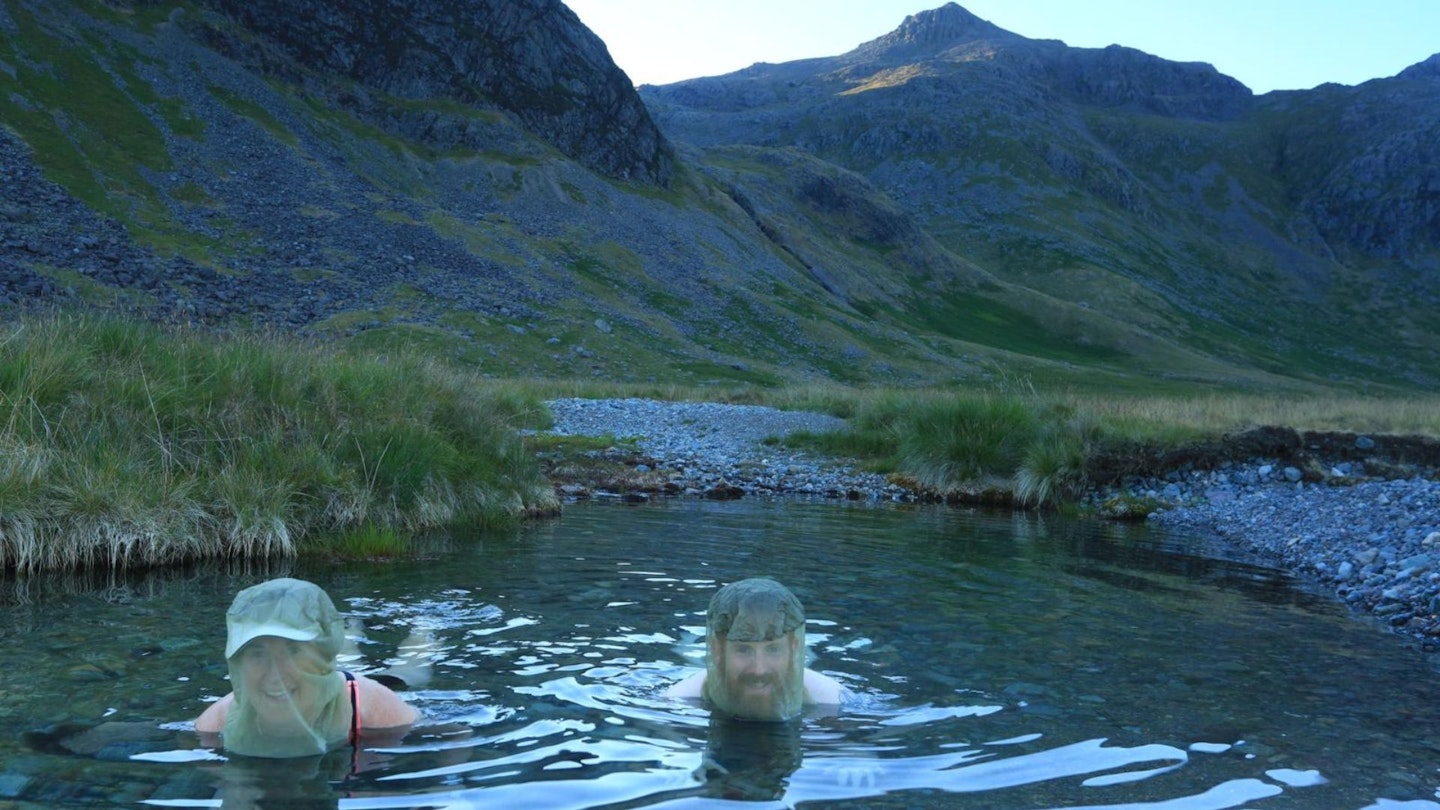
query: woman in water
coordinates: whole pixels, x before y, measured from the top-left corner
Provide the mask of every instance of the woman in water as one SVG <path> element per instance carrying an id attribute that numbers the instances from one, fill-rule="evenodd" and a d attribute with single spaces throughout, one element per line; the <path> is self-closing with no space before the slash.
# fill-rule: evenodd
<path id="1" fill-rule="evenodd" d="M 377 730 L 400 730 L 418 721 L 421 713 L 386 686 L 367 677 L 336 669 L 336 658 L 345 640 L 343 620 L 329 596 L 312 582 L 282 577 L 256 585 L 237 594 L 226 616 L 227 630 L 226 655 L 233 692 L 208 707 L 194 723 L 201 736 L 217 735 L 227 752 L 251 756 L 279 758 L 317 755 L 343 745 L 358 746 L 361 735 Z"/>

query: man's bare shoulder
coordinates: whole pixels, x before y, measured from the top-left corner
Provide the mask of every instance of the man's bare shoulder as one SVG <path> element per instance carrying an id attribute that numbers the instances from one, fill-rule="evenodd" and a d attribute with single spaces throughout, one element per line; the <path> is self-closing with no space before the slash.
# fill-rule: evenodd
<path id="1" fill-rule="evenodd" d="M 843 686 L 836 680 L 824 674 L 807 668 L 804 674 L 804 684 L 808 703 L 817 704 L 841 704 L 845 691 Z"/>
<path id="2" fill-rule="evenodd" d="M 682 699 L 701 699 L 703 695 L 703 687 L 707 672 L 702 670 L 692 674 L 668 687 L 664 694 L 668 697 Z"/>
<path id="3" fill-rule="evenodd" d="M 839 705 L 843 700 L 845 691 L 843 686 L 833 678 L 810 669 L 806 669 L 804 675 L 804 686 L 806 694 L 806 703 L 815 704 L 832 704 Z M 703 688 L 707 673 L 703 671 L 699 671 L 671 685 L 664 693 L 667 697 L 682 699 L 703 699 Z"/>

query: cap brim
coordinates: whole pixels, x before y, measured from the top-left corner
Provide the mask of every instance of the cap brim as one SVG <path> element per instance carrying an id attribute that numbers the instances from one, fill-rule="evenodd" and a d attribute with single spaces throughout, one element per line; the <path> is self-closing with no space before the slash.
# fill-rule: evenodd
<path id="1" fill-rule="evenodd" d="M 255 625 L 248 625 L 238 631 L 232 630 L 228 635 L 225 655 L 227 659 L 232 657 L 248 643 L 256 638 L 264 636 L 272 636 L 295 641 L 313 641 L 320 637 L 317 630 L 305 630 L 278 623 L 264 623 Z"/>

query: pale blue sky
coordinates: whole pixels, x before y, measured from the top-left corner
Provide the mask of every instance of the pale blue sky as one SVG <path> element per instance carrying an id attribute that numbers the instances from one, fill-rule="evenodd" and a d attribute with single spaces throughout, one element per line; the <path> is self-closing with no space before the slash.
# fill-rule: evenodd
<path id="1" fill-rule="evenodd" d="M 1349 85 L 1392 75 L 1440 51 L 1440 0 L 965 0 L 959 5 L 1000 27 L 1032 39 L 1058 39 L 1077 47 L 1129 46 L 1170 60 L 1208 62 L 1259 94 L 1278 89 L 1308 89 L 1329 81 Z M 734 71 L 756 63 L 838 55 L 897 28 L 907 15 L 943 5 L 945 0 L 563 0 L 606 43 L 613 59 L 636 84 L 659 84 Z"/>

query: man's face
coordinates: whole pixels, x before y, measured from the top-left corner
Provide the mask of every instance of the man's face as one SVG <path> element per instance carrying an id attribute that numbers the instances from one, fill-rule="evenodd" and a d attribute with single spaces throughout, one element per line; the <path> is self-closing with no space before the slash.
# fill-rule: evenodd
<path id="1" fill-rule="evenodd" d="M 733 705 L 732 710 L 744 716 L 769 719 L 777 715 L 779 702 L 785 693 L 786 684 L 797 675 L 792 670 L 793 653 L 791 636 L 763 641 L 723 641 L 723 657 L 724 691 Z"/>

